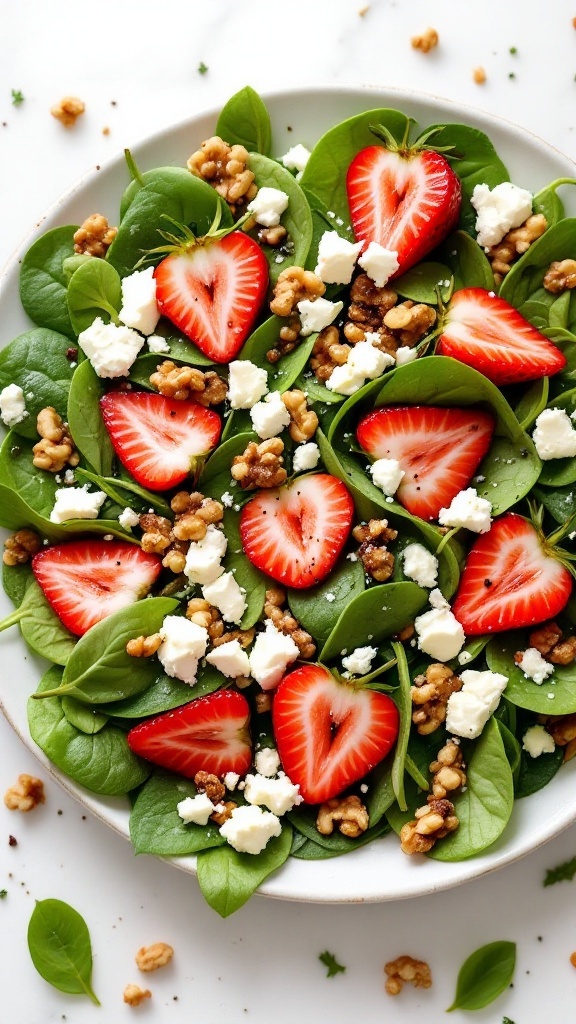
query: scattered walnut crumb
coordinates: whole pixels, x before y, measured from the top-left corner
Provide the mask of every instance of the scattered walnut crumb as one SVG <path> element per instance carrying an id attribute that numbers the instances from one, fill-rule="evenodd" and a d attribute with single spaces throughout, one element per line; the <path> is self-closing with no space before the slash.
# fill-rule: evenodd
<path id="1" fill-rule="evenodd" d="M 20 774 L 16 783 L 7 790 L 4 795 L 4 804 L 10 810 L 18 810 L 22 812 L 29 812 L 41 803 L 45 802 L 44 784 L 41 780 L 28 774 Z"/>
<path id="2" fill-rule="evenodd" d="M 152 992 L 148 989 L 142 989 L 137 984 L 131 983 L 125 987 L 123 994 L 123 1001 L 129 1005 L 133 1006 L 137 1006 L 145 1000 L 151 998 Z"/>
<path id="3" fill-rule="evenodd" d="M 108 136 L 110 133 L 110 127 L 108 126 L 104 126 L 102 129 L 102 133 L 104 136 Z"/>
<path id="4" fill-rule="evenodd" d="M 81 99 L 71 96 L 65 96 L 56 104 L 50 108 L 50 113 L 66 127 L 70 127 L 74 125 L 79 116 L 85 112 L 85 104 Z"/>
<path id="5" fill-rule="evenodd" d="M 360 17 L 364 17 L 370 9 L 370 5 L 368 4 L 358 10 L 358 14 Z"/>
<path id="6" fill-rule="evenodd" d="M 481 65 L 473 69 L 473 80 L 475 83 L 480 85 L 485 83 L 487 78 L 486 71 Z"/>
<path id="7" fill-rule="evenodd" d="M 385 987 L 387 993 L 394 996 L 400 993 L 405 983 L 411 983 L 417 988 L 429 988 L 432 984 L 432 977 L 429 965 L 425 962 L 417 960 L 407 955 L 403 955 L 385 964 L 384 971 L 387 976 Z"/>
<path id="8" fill-rule="evenodd" d="M 411 43 L 412 47 L 424 53 L 428 53 L 438 45 L 439 41 L 439 37 L 437 32 L 433 27 L 429 27 L 420 35 L 416 35 L 411 38 Z"/>
<path id="9" fill-rule="evenodd" d="M 135 957 L 135 961 L 140 971 L 145 972 L 153 971 L 162 967 L 169 963 L 173 957 L 174 951 L 172 947 L 166 943 L 162 942 L 157 942 L 148 947 L 141 947 L 138 951 Z"/>
<path id="10" fill-rule="evenodd" d="M 576 951 L 570 955 L 570 962 L 572 966 L 576 967 Z"/>

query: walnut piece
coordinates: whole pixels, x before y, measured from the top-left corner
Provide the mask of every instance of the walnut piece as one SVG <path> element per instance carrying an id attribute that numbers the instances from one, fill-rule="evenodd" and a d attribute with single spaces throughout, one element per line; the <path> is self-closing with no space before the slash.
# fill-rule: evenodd
<path id="1" fill-rule="evenodd" d="M 30 529 L 25 528 L 15 532 L 4 541 L 3 563 L 9 566 L 21 565 L 26 563 L 30 560 L 31 556 L 37 553 L 43 545 L 40 536 Z"/>
<path id="2" fill-rule="evenodd" d="M 485 83 L 487 79 L 486 71 L 482 66 L 478 66 L 473 70 L 473 74 L 472 76 L 475 83 L 480 85 Z"/>
<path id="3" fill-rule="evenodd" d="M 18 810 L 22 812 L 29 812 L 41 803 L 45 802 L 44 784 L 41 780 L 28 774 L 20 774 L 16 783 L 7 790 L 4 795 L 4 804 L 10 810 Z"/>
<path id="4" fill-rule="evenodd" d="M 270 363 L 274 364 L 278 362 L 282 357 L 295 349 L 303 339 L 300 334 L 301 324 L 299 317 L 293 314 L 288 319 L 286 323 L 281 326 L 279 333 L 279 337 L 274 347 L 267 351 L 266 357 Z"/>
<path id="5" fill-rule="evenodd" d="M 266 244 L 272 247 L 276 247 L 280 245 L 287 236 L 287 230 L 283 225 L 279 224 L 272 227 L 267 227 L 263 228 L 258 231 L 258 239 L 261 244 Z"/>
<path id="6" fill-rule="evenodd" d="M 234 457 L 231 468 L 231 474 L 244 490 L 278 487 L 286 481 L 287 473 L 282 464 L 283 458 L 284 444 L 280 438 L 274 437 L 258 443 L 251 441 L 241 455 Z"/>
<path id="7" fill-rule="evenodd" d="M 564 748 L 564 762 L 571 760 L 576 754 L 576 713 L 560 716 L 543 716 L 543 720 L 546 729 L 550 734 L 554 740 L 555 744 Z"/>
<path id="8" fill-rule="evenodd" d="M 130 639 L 126 645 L 126 653 L 132 657 L 145 658 L 153 656 L 159 648 L 162 642 L 160 633 L 157 633 L 147 636 L 142 635 L 138 637 Z"/>
<path id="9" fill-rule="evenodd" d="M 211 801 L 215 804 L 219 803 L 225 795 L 225 787 L 217 776 L 202 770 L 196 773 L 194 777 L 194 782 L 199 793 L 205 793 Z"/>
<path id="10" fill-rule="evenodd" d="M 429 770 L 433 773 L 432 786 L 432 796 L 438 799 L 444 799 L 449 792 L 453 792 L 466 784 L 467 778 L 462 751 L 459 743 L 453 738 L 447 741 L 439 751 L 435 760 L 430 763 Z"/>
<path id="11" fill-rule="evenodd" d="M 311 635 L 304 630 L 288 610 L 284 608 L 286 600 L 285 592 L 279 587 L 272 587 L 266 591 L 265 597 L 264 612 L 265 617 L 271 619 L 277 629 L 283 633 L 291 636 L 298 648 L 300 658 L 306 660 L 312 658 L 317 650 Z"/>
<path id="12" fill-rule="evenodd" d="M 282 395 L 282 401 L 290 415 L 289 433 L 293 441 L 298 444 L 308 441 L 314 436 L 319 423 L 317 414 L 308 408 L 306 394 L 299 389 L 287 390 Z"/>
<path id="13" fill-rule="evenodd" d="M 565 665 L 571 664 L 576 658 L 576 636 L 572 635 L 566 636 L 556 622 L 550 621 L 532 631 L 529 636 L 529 647 L 533 647 L 552 664 Z M 518 664 L 522 659 L 522 652 L 518 652 L 514 659 Z"/>
<path id="14" fill-rule="evenodd" d="M 223 825 L 232 815 L 233 810 L 238 806 L 234 801 L 222 801 L 218 803 L 219 810 L 215 810 L 210 816 L 210 820 L 214 821 L 219 826 Z"/>
<path id="15" fill-rule="evenodd" d="M 408 955 L 403 955 L 385 964 L 384 971 L 387 976 L 385 987 L 387 993 L 394 996 L 400 993 L 405 983 L 411 983 L 417 988 L 429 988 L 432 984 L 432 977 L 429 965 L 423 961 L 417 960 Z"/>
<path id="16" fill-rule="evenodd" d="M 65 466 L 76 467 L 80 460 L 67 426 L 53 407 L 46 407 L 37 414 L 37 431 L 42 439 L 33 446 L 33 463 L 37 468 L 56 473 L 61 472 Z"/>
<path id="17" fill-rule="evenodd" d="M 156 371 L 150 375 L 150 383 L 158 392 L 166 397 L 181 401 L 191 398 L 205 407 L 221 404 L 225 399 L 227 391 L 227 383 L 214 371 L 208 371 L 204 372 L 196 368 L 188 366 L 177 366 L 172 360 L 166 360 L 157 366 Z"/>
<path id="18" fill-rule="evenodd" d="M 98 213 L 94 213 L 89 216 L 75 232 L 73 237 L 74 243 L 74 251 L 79 254 L 83 254 L 99 258 L 105 257 L 108 249 L 116 236 L 118 228 L 110 226 L 106 217 Z"/>
<path id="19" fill-rule="evenodd" d="M 416 676 L 411 691 L 412 702 L 414 706 L 412 721 L 417 727 L 417 732 L 421 735 L 427 735 L 435 731 L 446 719 L 447 702 L 451 694 L 461 689 L 462 681 L 447 665 L 440 663 L 432 663 L 427 668 L 425 674 Z"/>
<path id="20" fill-rule="evenodd" d="M 570 290 L 576 287 L 576 260 L 570 258 L 559 261 L 553 261 L 546 272 L 543 279 L 543 287 L 548 291 L 554 294 L 560 294 L 567 290 Z"/>
<path id="21" fill-rule="evenodd" d="M 148 972 L 153 971 L 162 967 L 169 963 L 173 957 L 174 951 L 172 947 L 166 943 L 162 942 L 158 942 L 146 947 L 141 947 L 138 951 L 135 957 L 135 961 L 139 970 L 143 972 Z"/>
<path id="22" fill-rule="evenodd" d="M 546 219 L 543 214 L 531 214 L 522 225 L 509 231 L 501 241 L 487 250 L 487 256 L 491 264 L 496 284 L 500 284 L 510 270 L 511 266 L 522 254 L 526 252 L 532 243 L 544 233 L 548 225 Z"/>
<path id="23" fill-rule="evenodd" d="M 85 104 L 81 99 L 71 96 L 65 96 L 57 103 L 50 108 L 50 113 L 66 127 L 72 127 L 76 122 L 79 116 L 83 114 L 85 110 Z"/>
<path id="24" fill-rule="evenodd" d="M 317 831 L 324 835 L 329 835 L 333 833 L 334 825 L 338 824 L 339 831 L 344 835 L 350 838 L 357 838 L 369 828 L 369 818 L 367 810 L 357 795 L 350 795 L 345 797 L 333 798 L 321 804 L 319 808 L 316 823 Z"/>
<path id="25" fill-rule="evenodd" d="M 317 379 L 322 383 L 328 380 L 336 366 L 346 364 L 352 349 L 350 345 L 341 343 L 340 338 L 340 333 L 337 327 L 330 325 L 320 331 L 314 344 L 310 360 L 310 365 Z"/>
<path id="26" fill-rule="evenodd" d="M 123 1001 L 129 1005 L 134 1006 L 138 1006 L 145 1000 L 151 998 L 152 992 L 148 989 L 143 989 L 136 984 L 130 983 L 125 988 L 123 994 Z"/>
<path id="27" fill-rule="evenodd" d="M 273 314 L 283 317 L 287 317 L 296 312 L 297 303 L 306 299 L 312 299 L 323 295 L 327 287 L 316 274 L 297 266 L 293 266 L 284 269 L 280 274 L 273 291 L 273 298 L 270 304 L 270 309 Z"/>
<path id="28" fill-rule="evenodd" d="M 187 165 L 192 174 L 208 182 L 227 203 L 232 213 L 235 214 L 256 196 L 258 190 L 254 178 L 254 174 L 248 167 L 249 155 L 244 146 L 236 144 L 231 146 L 218 136 L 213 136 L 201 144 L 201 148 L 189 157 Z"/>
<path id="29" fill-rule="evenodd" d="M 365 571 L 379 582 L 384 582 L 392 575 L 394 564 L 394 555 L 388 551 L 386 545 L 397 538 L 397 531 L 389 527 L 387 520 L 370 519 L 368 523 L 355 526 L 351 535 L 361 544 L 356 553 L 358 558 L 362 561 Z"/>
<path id="30" fill-rule="evenodd" d="M 411 39 L 411 43 L 412 47 L 424 53 L 428 53 L 438 45 L 439 41 L 439 37 L 437 31 L 431 27 L 427 27 L 422 34 L 413 36 Z"/>
<path id="31" fill-rule="evenodd" d="M 405 824 L 400 831 L 401 850 L 407 854 L 424 853 L 429 851 L 438 839 L 440 839 L 457 828 L 459 824 L 459 820 L 454 812 L 454 805 L 448 799 L 438 799 L 430 795 L 426 804 L 415 811 L 415 819 Z"/>
<path id="32" fill-rule="evenodd" d="M 397 293 L 389 286 L 378 287 L 366 273 L 361 273 L 353 280 L 350 292 L 350 302 L 347 312 L 347 320 L 344 326 L 343 331 L 345 339 L 353 344 L 365 340 L 366 332 L 376 333 L 380 334 L 380 342 L 377 347 L 392 354 L 396 351 L 397 343 L 393 335 L 384 324 L 384 318 L 386 314 L 396 303 L 398 299 Z"/>
<path id="33" fill-rule="evenodd" d="M 406 347 L 412 347 L 436 324 L 437 314 L 434 308 L 423 303 L 415 303 L 411 300 L 407 300 L 392 307 L 384 316 L 384 326 L 394 333 L 400 345 Z"/>

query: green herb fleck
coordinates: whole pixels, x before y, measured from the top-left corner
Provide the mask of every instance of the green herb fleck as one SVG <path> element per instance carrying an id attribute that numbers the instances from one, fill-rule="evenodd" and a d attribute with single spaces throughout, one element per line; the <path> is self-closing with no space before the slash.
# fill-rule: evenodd
<path id="1" fill-rule="evenodd" d="M 12 104 L 17 107 L 23 103 L 25 98 L 23 94 L 20 90 L 12 89 L 11 92 L 12 100 Z"/>
<path id="2" fill-rule="evenodd" d="M 1 890 L 0 891 L 0 899 L 2 899 L 6 898 L 7 894 L 7 889 L 3 889 Z"/>
<path id="3" fill-rule="evenodd" d="M 318 959 L 327 967 L 327 977 L 329 978 L 334 976 L 340 972 L 345 972 L 346 968 L 338 963 L 334 955 L 327 950 L 319 955 Z"/>
<path id="4" fill-rule="evenodd" d="M 513 46 L 509 48 L 509 53 L 512 55 L 516 55 L 518 51 L 516 47 L 514 46 Z"/>
<path id="5" fill-rule="evenodd" d="M 548 886 L 561 881 L 571 881 L 576 873 L 576 856 L 570 860 L 561 864 L 554 868 L 547 870 L 543 885 Z"/>
<path id="6" fill-rule="evenodd" d="M 509 1017 L 505 1016 L 504 1016 L 502 1020 L 502 1024 L 514 1024 L 514 1020 L 513 1022 Z"/>
<path id="7" fill-rule="evenodd" d="M 201 61 L 197 69 L 199 74 L 203 75 L 207 73 L 209 69 L 208 67 L 205 63 Z"/>

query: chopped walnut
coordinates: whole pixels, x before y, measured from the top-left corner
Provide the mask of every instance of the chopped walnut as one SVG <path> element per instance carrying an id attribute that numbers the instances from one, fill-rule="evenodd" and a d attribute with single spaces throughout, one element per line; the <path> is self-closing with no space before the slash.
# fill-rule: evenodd
<path id="1" fill-rule="evenodd" d="M 16 783 L 7 790 L 4 795 L 4 804 L 10 810 L 18 810 L 22 812 L 29 812 L 41 803 L 45 802 L 44 786 L 41 780 L 28 774 L 20 774 Z"/>
<path id="2" fill-rule="evenodd" d="M 4 541 L 3 563 L 9 566 L 21 565 L 27 563 L 33 555 L 37 553 L 42 546 L 42 541 L 38 534 L 29 529 L 25 528 L 16 532 Z"/>
<path id="3" fill-rule="evenodd" d="M 333 833 L 334 825 L 338 824 L 339 831 L 344 835 L 350 838 L 357 838 L 369 828 L 369 819 L 368 812 L 358 796 L 350 795 L 345 797 L 333 798 L 321 804 L 318 813 L 316 823 L 317 831 L 324 835 L 329 835 Z"/>
<path id="4" fill-rule="evenodd" d="M 430 796 L 427 803 L 415 811 L 415 819 L 405 824 L 400 831 L 401 850 L 408 855 L 428 852 L 437 841 L 456 829 L 460 822 L 454 812 L 454 805 L 448 799 L 440 799 Z"/>
<path id="5" fill-rule="evenodd" d="M 85 104 L 81 99 L 71 96 L 65 96 L 56 104 L 50 108 L 50 113 L 66 127 L 70 127 L 75 124 L 79 116 L 83 114 L 85 110 Z"/>
<path id="6" fill-rule="evenodd" d="M 449 739 L 439 751 L 435 760 L 430 763 L 429 770 L 433 774 L 432 783 L 432 795 L 439 799 L 445 798 L 449 792 L 453 792 L 466 784 L 467 779 L 462 751 L 459 743 L 454 739 Z"/>
<path id="7" fill-rule="evenodd" d="M 268 692 L 260 692 L 255 695 L 255 705 L 257 713 L 265 713 L 271 711 L 272 705 L 272 695 Z"/>
<path id="8" fill-rule="evenodd" d="M 154 513 L 146 513 L 140 516 L 140 526 L 144 532 L 141 538 L 142 550 L 148 553 L 162 554 L 169 546 L 171 542 L 172 524 L 170 520 Z"/>
<path id="9" fill-rule="evenodd" d="M 145 658 L 153 656 L 159 648 L 162 642 L 160 633 L 157 633 L 147 636 L 142 635 L 138 637 L 130 639 L 126 645 L 126 653 L 132 657 Z"/>
<path id="10" fill-rule="evenodd" d="M 233 810 L 238 806 L 235 801 L 222 801 L 217 805 L 222 809 L 216 810 L 210 815 L 210 820 L 214 821 L 219 826 L 223 825 L 232 815 Z"/>
<path id="11" fill-rule="evenodd" d="M 576 287 L 576 260 L 572 259 L 565 259 L 560 261 L 553 261 L 546 272 L 543 279 L 543 287 L 548 291 L 554 294 L 560 294 L 567 290 L 570 290 Z"/>
<path id="12" fill-rule="evenodd" d="M 437 32 L 433 27 L 428 27 L 422 34 L 411 37 L 411 43 L 412 47 L 424 53 L 428 53 L 438 45 L 439 41 L 439 37 Z"/>
<path id="13" fill-rule="evenodd" d="M 151 998 L 152 994 L 149 989 L 143 989 L 136 984 L 130 983 L 125 988 L 123 994 L 123 1001 L 129 1005 L 134 1006 L 138 1006 L 145 1000 Z"/>
<path id="14" fill-rule="evenodd" d="M 462 681 L 447 665 L 440 663 L 432 663 L 427 668 L 424 674 L 416 676 L 411 691 L 412 702 L 414 706 L 412 721 L 417 727 L 417 732 L 421 735 L 427 735 L 433 732 L 445 721 L 448 700 L 451 694 L 461 689 Z"/>
<path id="15" fill-rule="evenodd" d="M 434 308 L 423 303 L 415 303 L 410 300 L 406 300 L 388 310 L 384 317 L 384 325 L 391 331 L 396 332 L 395 335 L 401 346 L 412 347 L 436 324 L 437 314 Z"/>
<path id="16" fill-rule="evenodd" d="M 245 650 L 253 642 L 255 635 L 255 628 L 252 628 L 244 630 L 236 629 L 225 632 L 222 632 L 220 636 L 214 636 L 212 641 L 214 648 L 237 639 L 241 647 Z M 236 685 L 242 687 L 244 677 L 235 677 L 234 681 Z M 223 628 L 223 623 L 220 619 L 221 626 L 219 628 Z M 249 680 L 243 685 L 248 685 Z M 209 636 L 211 631 L 209 630 Z"/>
<path id="17" fill-rule="evenodd" d="M 213 136 L 201 144 L 201 148 L 190 156 L 187 165 L 192 174 L 208 182 L 227 203 L 234 215 L 257 195 L 257 188 L 253 172 L 248 168 L 249 154 L 243 145 L 230 145 L 218 136 Z"/>
<path id="18" fill-rule="evenodd" d="M 417 960 L 407 955 L 403 955 L 385 964 L 384 969 L 387 979 L 385 985 L 385 989 L 388 994 L 394 996 L 400 993 L 405 983 L 411 983 L 417 988 L 429 988 L 432 984 L 432 978 L 430 968 L 426 962 Z"/>
<path id="19" fill-rule="evenodd" d="M 301 326 L 300 318 L 293 314 L 288 319 L 286 323 L 281 326 L 279 333 L 279 337 L 274 347 L 267 351 L 266 357 L 270 363 L 274 364 L 278 362 L 282 357 L 295 349 L 303 339 L 300 334 Z"/>
<path id="20" fill-rule="evenodd" d="M 311 367 L 317 379 L 323 383 L 329 379 L 335 367 L 346 363 L 352 350 L 351 346 L 340 342 L 340 334 L 337 327 L 330 325 L 320 331 L 314 344 L 310 360 Z"/>
<path id="21" fill-rule="evenodd" d="M 306 299 L 312 299 L 323 295 L 327 287 L 316 274 L 297 266 L 290 266 L 281 272 L 274 288 L 273 298 L 270 304 L 270 309 L 273 314 L 283 317 L 287 317 L 296 312 L 297 303 Z"/>
<path id="22" fill-rule="evenodd" d="M 355 526 L 352 533 L 355 540 L 361 543 L 356 553 L 362 562 L 366 572 L 379 582 L 383 582 L 391 577 L 394 566 L 394 555 L 387 550 L 387 544 L 396 539 L 397 531 L 389 527 L 387 520 L 371 519 L 368 523 Z"/>
<path id="23" fill-rule="evenodd" d="M 526 252 L 532 243 L 544 233 L 548 225 L 546 219 L 543 214 L 533 214 L 520 226 L 509 231 L 500 242 L 488 249 L 486 254 L 491 264 L 496 284 L 501 284 L 502 280 L 510 270 L 511 266 L 520 256 Z"/>
<path id="24" fill-rule="evenodd" d="M 258 239 L 261 244 L 266 244 L 272 247 L 276 247 L 280 245 L 287 236 L 287 230 L 283 225 L 279 224 L 272 227 L 265 227 L 258 231 Z"/>
<path id="25" fill-rule="evenodd" d="M 564 762 L 571 760 L 576 754 L 576 713 L 560 716 L 543 716 L 545 727 L 552 737 L 556 745 L 564 748 Z"/>
<path id="26" fill-rule="evenodd" d="M 191 398 L 203 406 L 220 405 L 225 399 L 227 391 L 227 383 L 213 371 L 204 372 L 196 368 L 188 366 L 177 366 L 172 360 L 166 360 L 157 366 L 156 370 L 150 377 L 150 383 L 161 395 L 181 401 Z"/>
<path id="27" fill-rule="evenodd" d="M 299 389 L 287 390 L 282 395 L 282 401 L 290 415 L 289 433 L 293 441 L 298 444 L 308 441 L 314 436 L 319 423 L 317 414 L 308 408 L 306 394 Z"/>
<path id="28" fill-rule="evenodd" d="M 535 648 L 544 657 L 553 664 L 562 665 L 571 664 L 576 658 L 576 635 L 565 636 L 556 622 L 551 621 L 532 631 L 529 636 L 529 646 Z M 522 659 L 522 652 L 518 652 L 514 657 L 518 664 Z"/>
<path id="29" fill-rule="evenodd" d="M 473 80 L 475 83 L 480 85 L 485 83 L 487 79 L 486 70 L 481 66 L 477 66 L 473 71 Z"/>
<path id="30" fill-rule="evenodd" d="M 573 967 L 576 967 L 576 951 L 571 954 L 569 958 L 570 962 Z"/>
<path id="31" fill-rule="evenodd" d="M 136 954 L 135 961 L 139 970 L 143 972 L 148 972 L 153 971 L 162 967 L 169 963 L 173 956 L 174 952 L 173 948 L 165 942 L 157 942 L 148 947 L 141 947 Z"/>
<path id="32" fill-rule="evenodd" d="M 95 257 L 102 258 L 106 256 L 107 251 L 117 234 L 117 227 L 110 227 L 106 217 L 95 212 L 89 216 L 76 231 L 73 237 L 74 241 L 74 251 L 79 254 L 84 254 Z"/>
<path id="33" fill-rule="evenodd" d="M 310 634 L 303 629 L 289 611 L 284 608 L 286 597 L 285 592 L 279 587 L 273 587 L 266 591 L 264 609 L 264 613 L 267 618 L 271 619 L 277 629 L 283 633 L 291 636 L 298 648 L 300 658 L 305 660 L 313 657 L 316 651 L 316 647 Z"/>
<path id="34" fill-rule="evenodd" d="M 225 795 L 226 790 L 224 785 L 216 775 L 203 771 L 198 771 L 194 777 L 194 782 L 199 793 L 205 793 L 211 801 L 215 804 L 219 803 Z"/>
<path id="35" fill-rule="evenodd" d="M 219 610 L 213 606 L 206 600 L 202 598 L 192 598 L 188 603 L 186 611 L 186 617 L 200 626 L 208 630 L 211 640 L 215 639 L 210 632 L 213 625 L 218 622 L 223 626 L 217 635 L 221 635 L 224 628 Z"/>
<path id="36" fill-rule="evenodd" d="M 286 481 L 287 473 L 282 464 L 283 458 L 284 444 L 280 438 L 274 437 L 258 443 L 251 441 L 241 455 L 234 457 L 231 468 L 231 474 L 244 490 L 278 487 Z"/>
<path id="37" fill-rule="evenodd" d="M 549 654 L 548 659 L 552 664 L 559 665 L 568 665 L 573 663 L 576 658 L 576 637 L 575 635 L 563 638 L 561 642 L 557 643 Z"/>
<path id="38" fill-rule="evenodd" d="M 33 463 L 37 468 L 59 474 L 67 465 L 75 468 L 79 463 L 80 459 L 68 430 L 68 426 L 53 407 L 46 407 L 37 414 L 37 430 L 41 440 L 33 446 Z"/>
<path id="39" fill-rule="evenodd" d="M 384 326 L 384 318 L 387 312 L 396 304 L 398 297 L 396 292 L 388 286 L 378 287 L 366 273 L 361 273 L 353 280 L 350 292 L 350 303 L 347 313 L 348 319 L 344 326 L 343 331 L 346 340 L 353 344 L 364 340 L 366 332 L 376 333 L 380 334 L 380 343 L 376 346 L 392 354 L 396 351 L 397 342 L 390 330 Z"/>

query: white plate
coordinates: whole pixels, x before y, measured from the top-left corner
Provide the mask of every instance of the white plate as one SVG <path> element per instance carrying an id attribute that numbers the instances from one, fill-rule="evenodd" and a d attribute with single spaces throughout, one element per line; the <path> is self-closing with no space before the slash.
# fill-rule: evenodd
<path id="1" fill-rule="evenodd" d="M 452 887 L 510 863 L 546 842 L 576 820 L 576 803 L 572 776 L 576 768 L 576 758 L 541 792 L 517 802 L 510 822 L 501 839 L 481 856 L 452 865 L 402 854 L 396 836 L 388 836 L 344 857 L 310 863 L 292 859 L 259 889 L 261 893 L 277 898 L 318 902 L 375 902 L 412 897 Z M 337 87 L 294 90 L 265 96 L 274 127 L 273 152 L 278 156 L 299 141 L 311 147 L 323 132 L 344 118 L 374 107 L 395 107 L 414 117 L 422 125 L 445 122 L 468 123 L 487 133 L 509 169 L 514 182 L 534 192 L 558 177 L 574 177 L 575 163 L 542 140 L 509 123 L 472 108 L 463 107 L 444 99 L 399 90 Z M 104 213 L 112 223 L 117 223 L 119 200 L 128 179 L 123 155 L 89 174 L 66 192 L 22 245 L 5 270 L 0 281 L 0 345 L 4 345 L 31 326 L 20 305 L 18 287 L 19 262 L 34 238 L 58 224 L 80 223 L 93 211 Z M 25 705 L 47 664 L 27 650 L 15 628 L 0 636 L 0 652 L 3 668 L 0 684 L 0 706 L 20 737 L 58 782 L 101 820 L 128 839 L 128 809 L 126 800 L 94 796 L 55 769 L 29 738 Z M 213 111 L 189 119 L 158 134 L 132 150 L 141 170 L 168 164 L 184 165 L 191 152 L 214 131 L 217 113 Z M 170 862 L 183 871 L 194 873 L 194 858 L 173 858 Z M 5 616 L 13 609 L 2 591 L 0 595 L 0 614 Z"/>

